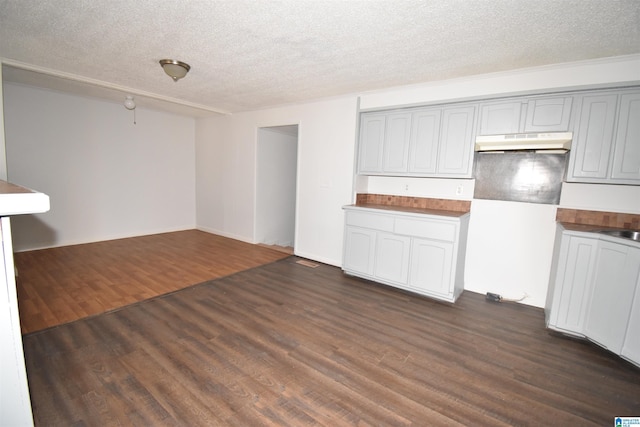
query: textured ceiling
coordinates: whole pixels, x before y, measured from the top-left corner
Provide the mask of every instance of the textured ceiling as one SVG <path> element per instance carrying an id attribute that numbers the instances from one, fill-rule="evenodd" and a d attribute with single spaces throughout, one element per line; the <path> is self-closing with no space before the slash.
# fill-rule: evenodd
<path id="1" fill-rule="evenodd" d="M 95 96 L 124 100 L 124 92 L 132 93 L 145 102 L 170 99 L 204 111 L 239 112 L 376 89 L 542 65 L 640 53 L 640 0 L 372 0 L 366 1 L 246 0 L 218 1 L 196 0 L 0 0 L 0 56 L 8 67 L 4 67 L 4 80 L 44 86 Z M 157 61 L 164 58 L 183 60 L 193 66 L 187 77 L 176 83 L 163 73 Z"/>

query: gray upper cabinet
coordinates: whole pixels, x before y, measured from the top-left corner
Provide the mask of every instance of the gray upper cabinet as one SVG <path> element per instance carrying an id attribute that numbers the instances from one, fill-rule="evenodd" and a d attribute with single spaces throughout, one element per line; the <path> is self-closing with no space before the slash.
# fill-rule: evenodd
<path id="1" fill-rule="evenodd" d="M 526 97 L 487 102 L 482 104 L 480 118 L 479 135 L 492 135 L 540 132 L 564 132 L 570 129 L 573 96 L 557 96 L 555 97 L 540 97 L 532 98 Z"/>
<path id="2" fill-rule="evenodd" d="M 582 95 L 578 97 L 580 111 L 574 135 L 567 177 L 567 181 L 613 184 L 640 184 L 640 90 L 616 91 Z"/>
<path id="3" fill-rule="evenodd" d="M 409 172 L 417 174 L 435 174 L 437 169 L 437 162 L 441 117 L 441 109 L 437 108 L 433 109 L 427 109 L 423 111 L 415 112 L 412 117 L 412 125 L 409 158 Z"/>
<path id="4" fill-rule="evenodd" d="M 443 115 L 437 171 L 438 175 L 453 177 L 472 177 L 472 171 L 474 124 L 476 107 L 472 105 L 470 106 L 447 108 L 443 109 Z"/>
<path id="5" fill-rule="evenodd" d="M 542 95 L 522 96 L 473 102 L 458 103 L 361 113 L 357 166 L 358 174 L 373 175 L 456 178 L 472 178 L 474 139 L 476 135 L 498 135 L 524 133 L 574 132 L 566 177 L 567 182 L 640 185 L 640 87 L 628 88 L 601 89 Z"/>
<path id="6" fill-rule="evenodd" d="M 597 95 L 586 95 L 580 98 L 580 112 L 577 130 L 574 135 L 570 160 L 570 173 L 569 180 L 584 180 L 589 181 L 594 179 L 603 180 L 607 178 L 608 172 L 609 160 L 613 138 L 615 113 L 617 102 L 617 94 L 599 94 Z"/>
<path id="7" fill-rule="evenodd" d="M 521 114 L 524 110 L 523 106 L 527 106 L 522 100 L 503 102 L 492 102 L 481 105 L 481 114 L 479 135 L 491 135 L 512 134 L 521 132 L 520 125 L 522 119 Z"/>
<path id="8" fill-rule="evenodd" d="M 613 166 L 611 176 L 612 180 L 633 180 L 640 183 L 640 91 L 622 95 L 621 100 L 614 147 Z"/>
<path id="9" fill-rule="evenodd" d="M 373 114 L 363 114 L 361 122 L 359 157 L 359 173 L 383 174 L 406 173 L 408 165 L 409 140 L 411 125 L 411 113 L 375 113 Z"/>
<path id="10" fill-rule="evenodd" d="M 472 177 L 473 142 L 476 106 L 468 104 L 454 106 L 422 108 L 399 111 L 363 113 L 361 117 L 359 148 L 358 173 L 368 175 L 411 176 L 424 176 L 462 178 Z"/>
<path id="11" fill-rule="evenodd" d="M 569 96 L 563 97 L 554 97 L 530 99 L 527 104 L 527 112 L 524 127 L 524 132 L 563 132 L 569 130 L 570 123 L 572 102 L 573 98 Z"/>
<path id="12" fill-rule="evenodd" d="M 386 119 L 386 126 L 383 147 L 383 172 L 387 173 L 400 172 L 406 172 L 408 165 L 408 158 L 411 121 L 411 115 L 407 113 L 397 113 L 393 114 L 389 114 Z"/>
<path id="13" fill-rule="evenodd" d="M 385 132 L 386 114 L 382 113 L 362 115 L 361 119 L 360 136 L 358 158 L 358 168 L 360 173 L 377 172 L 382 172 L 383 151 L 383 147 Z"/>

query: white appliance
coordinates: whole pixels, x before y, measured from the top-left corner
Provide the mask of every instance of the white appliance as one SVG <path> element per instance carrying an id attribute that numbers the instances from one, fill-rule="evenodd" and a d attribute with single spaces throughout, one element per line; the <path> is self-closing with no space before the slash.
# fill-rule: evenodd
<path id="1" fill-rule="evenodd" d="M 475 142 L 475 151 L 500 151 L 523 150 L 534 150 L 538 151 L 547 150 L 557 150 L 561 152 L 566 152 L 571 148 L 572 136 L 572 132 L 553 132 L 549 133 L 535 133 L 515 134 L 489 135 L 477 136 Z"/>

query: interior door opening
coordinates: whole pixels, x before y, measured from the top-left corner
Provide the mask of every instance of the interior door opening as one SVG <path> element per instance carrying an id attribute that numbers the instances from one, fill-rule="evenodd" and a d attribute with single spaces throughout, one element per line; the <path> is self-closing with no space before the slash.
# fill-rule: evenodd
<path id="1" fill-rule="evenodd" d="M 259 244 L 270 246 L 294 254 L 296 205 L 298 129 L 298 125 L 287 125 L 284 126 L 258 128 L 257 153 L 256 191 L 255 241 Z"/>

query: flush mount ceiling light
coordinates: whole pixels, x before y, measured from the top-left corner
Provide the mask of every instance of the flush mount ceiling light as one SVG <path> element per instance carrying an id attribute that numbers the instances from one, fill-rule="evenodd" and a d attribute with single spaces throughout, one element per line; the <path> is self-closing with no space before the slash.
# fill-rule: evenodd
<path id="1" fill-rule="evenodd" d="M 190 69 L 189 65 L 183 62 L 176 60 L 168 59 L 164 59 L 159 61 L 166 74 L 170 76 L 175 82 L 184 77 Z"/>

